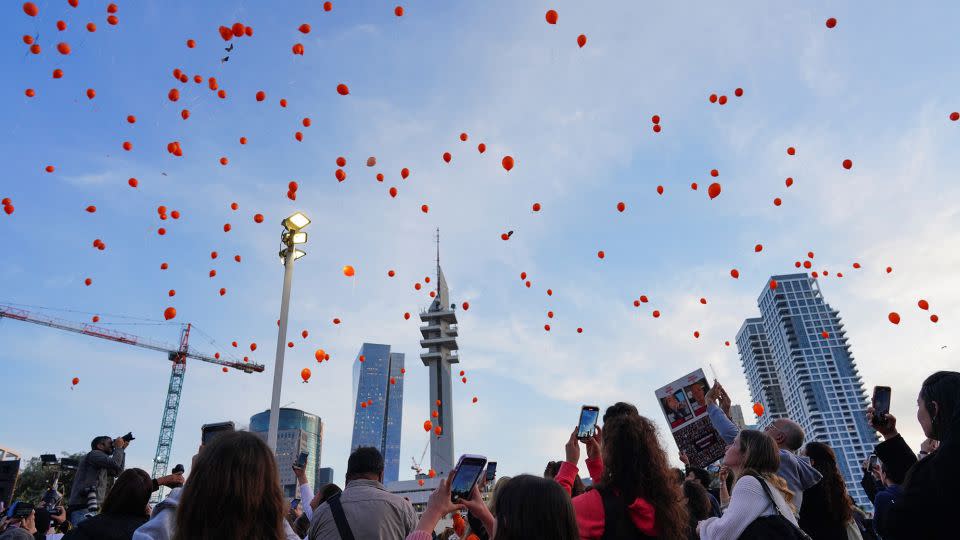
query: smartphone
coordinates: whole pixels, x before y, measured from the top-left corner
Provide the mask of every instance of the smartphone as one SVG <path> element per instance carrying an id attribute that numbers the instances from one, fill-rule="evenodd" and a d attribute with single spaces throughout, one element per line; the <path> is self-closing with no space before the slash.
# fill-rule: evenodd
<path id="1" fill-rule="evenodd" d="M 875 454 L 871 454 L 869 457 L 869 470 L 872 471 L 876 468 L 879 462 L 879 457 Z"/>
<path id="2" fill-rule="evenodd" d="M 219 435 L 223 433 L 236 431 L 235 423 L 231 421 L 225 422 L 206 424 L 202 426 L 202 437 L 201 444 L 205 445 L 210 443 Z"/>
<path id="3" fill-rule="evenodd" d="M 15 501 L 10 507 L 7 513 L 7 518 L 19 519 L 28 517 L 34 510 L 34 505 L 28 502 L 22 501 Z"/>
<path id="4" fill-rule="evenodd" d="M 891 388 L 886 386 L 876 386 L 873 393 L 872 404 L 874 410 L 873 415 L 873 425 L 883 425 L 886 421 L 886 416 L 890 413 L 891 393 Z"/>
<path id="5" fill-rule="evenodd" d="M 486 468 L 485 480 L 487 483 L 491 482 L 495 479 L 497 464 L 497 462 L 488 462 Z"/>
<path id="6" fill-rule="evenodd" d="M 308 452 L 300 452 L 297 459 L 294 466 L 300 469 L 305 469 L 307 461 L 309 454 Z"/>
<path id="7" fill-rule="evenodd" d="M 290 509 L 293 510 L 297 509 L 299 505 L 300 501 L 300 499 L 296 498 L 291 501 L 290 505 Z"/>
<path id="8" fill-rule="evenodd" d="M 452 502 L 458 502 L 463 499 L 469 499 L 472 491 L 486 465 L 487 461 L 485 456 L 465 454 L 459 458 L 451 484 L 451 498 Z"/>
<path id="9" fill-rule="evenodd" d="M 577 435 L 578 439 L 583 440 L 588 439 L 594 435 L 599 415 L 599 408 L 596 406 L 584 405 L 581 410 Z"/>

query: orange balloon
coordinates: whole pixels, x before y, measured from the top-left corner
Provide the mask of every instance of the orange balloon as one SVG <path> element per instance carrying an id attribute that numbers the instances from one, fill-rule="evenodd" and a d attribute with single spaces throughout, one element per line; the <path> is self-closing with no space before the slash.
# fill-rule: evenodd
<path id="1" fill-rule="evenodd" d="M 764 412 L 764 407 L 761 403 L 757 402 L 759 403 L 754 403 L 753 408 L 753 410 L 756 416 L 762 416 Z"/>
<path id="2" fill-rule="evenodd" d="M 425 431 L 429 432 L 432 428 L 432 423 L 430 420 L 426 420 L 423 424 L 423 427 Z"/>
<path id="3" fill-rule="evenodd" d="M 177 313 L 176 309 L 172 307 L 167 307 L 164 312 L 164 316 L 165 320 L 169 320 L 175 318 Z"/>
<path id="4" fill-rule="evenodd" d="M 355 274 L 355 270 L 353 266 L 349 265 L 345 265 L 342 270 L 344 276 L 349 277 L 353 277 Z"/>
<path id="5" fill-rule="evenodd" d="M 34 17 L 38 15 L 39 11 L 38 7 L 32 2 L 25 2 L 23 5 L 23 11 L 29 16 Z"/>
<path id="6" fill-rule="evenodd" d="M 336 89 L 338 94 L 342 96 L 345 96 L 349 94 L 349 89 L 347 85 L 340 83 L 342 84 L 338 84 Z"/>
<path id="7" fill-rule="evenodd" d="M 78 377 L 74 377 L 72 380 L 72 383 L 74 386 L 78 384 L 80 379 Z"/>
<path id="8" fill-rule="evenodd" d="M 440 436 L 442 433 L 442 427 L 438 425 L 434 427 L 434 433 L 438 436 Z"/>
<path id="9" fill-rule="evenodd" d="M 311 375 L 311 370 L 308 368 L 303 368 L 301 371 L 301 378 L 302 378 L 304 383 L 305 383 L 310 379 Z"/>

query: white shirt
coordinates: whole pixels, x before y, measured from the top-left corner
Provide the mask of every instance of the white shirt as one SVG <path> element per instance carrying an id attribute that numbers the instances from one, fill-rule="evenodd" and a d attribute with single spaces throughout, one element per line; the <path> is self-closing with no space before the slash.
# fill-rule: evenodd
<path id="1" fill-rule="evenodd" d="M 721 517 L 713 517 L 699 522 L 697 529 L 701 540 L 736 540 L 743 532 L 756 518 L 777 514 L 776 509 L 760 484 L 757 479 L 752 476 L 744 476 L 739 479 L 735 485 L 728 507 Z M 783 516 L 796 525 L 796 520 L 794 513 L 777 488 L 769 482 L 765 481 L 770 489 L 773 499 Z"/>

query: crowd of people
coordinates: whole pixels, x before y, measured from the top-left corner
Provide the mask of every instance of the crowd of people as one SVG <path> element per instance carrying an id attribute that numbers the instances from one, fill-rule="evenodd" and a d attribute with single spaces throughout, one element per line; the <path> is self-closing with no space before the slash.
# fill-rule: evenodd
<path id="1" fill-rule="evenodd" d="M 739 430 L 718 405 L 724 398 L 723 386 L 716 382 L 704 395 L 712 424 L 728 445 L 718 475 L 688 464 L 685 472 L 671 467 L 654 422 L 640 414 L 635 406 L 622 402 L 609 406 L 592 436 L 580 439 L 576 429 L 564 444 L 564 461 L 548 463 L 543 474 L 499 478 L 493 486 L 483 486 L 484 474 L 467 497 L 452 497 L 451 476 L 440 480 L 419 518 L 409 500 L 387 491 L 383 484 L 384 460 L 377 449 L 362 446 L 350 454 L 343 490 L 331 483 L 313 491 L 302 468 L 297 470 L 300 504 L 291 504 L 282 494 L 275 458 L 266 444 L 256 435 L 242 431 L 222 434 L 199 450 L 188 478 L 177 474 L 153 480 L 143 469 L 124 469 L 124 438 L 97 437 L 81 463 L 66 506 L 51 509 L 19 501 L 6 510 L 1 540 L 62 539 L 67 540 L 211 540 L 218 539 L 293 540 L 440 539 L 511 540 L 520 539 L 581 540 L 660 538 L 674 540 L 779 539 L 852 540 L 940 539 L 956 537 L 949 510 L 960 507 L 960 493 L 954 488 L 960 476 L 960 373 L 940 371 L 924 380 L 917 399 L 917 419 L 927 439 L 916 454 L 897 431 L 897 418 L 866 410 L 867 420 L 884 439 L 863 466 L 862 486 L 875 506 L 871 519 L 855 506 L 847 491 L 834 449 L 819 441 L 807 441 L 799 424 L 780 417 L 761 430 Z M 150 496 L 162 484 L 175 489 L 152 509 Z M 583 448 L 589 484 L 581 480 L 579 466 Z M 437 534 L 436 529 L 443 518 L 452 517 L 453 526 Z M 106 490 L 108 476 L 117 476 L 111 490 Z"/>

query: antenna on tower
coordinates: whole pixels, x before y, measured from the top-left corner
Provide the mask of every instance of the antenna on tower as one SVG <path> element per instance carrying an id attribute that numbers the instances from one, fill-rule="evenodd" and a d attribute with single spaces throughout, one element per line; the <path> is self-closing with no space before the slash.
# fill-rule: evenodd
<path id="1" fill-rule="evenodd" d="M 436 260 L 437 266 L 437 291 L 438 297 L 440 292 L 440 238 L 439 227 L 437 227 L 435 235 L 437 256 Z"/>

